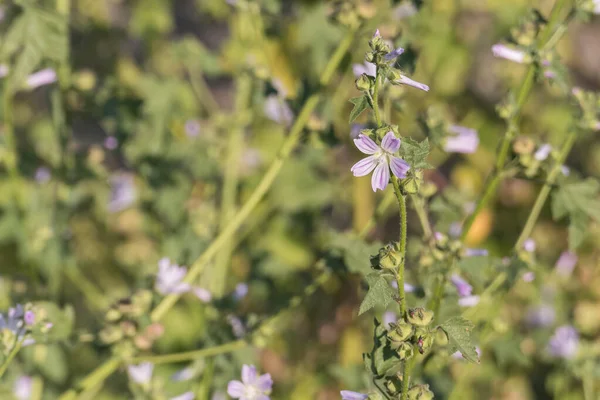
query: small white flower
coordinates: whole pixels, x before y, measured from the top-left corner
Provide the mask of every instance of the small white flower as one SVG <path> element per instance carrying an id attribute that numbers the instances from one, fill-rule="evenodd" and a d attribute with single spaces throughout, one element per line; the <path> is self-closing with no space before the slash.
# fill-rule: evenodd
<path id="1" fill-rule="evenodd" d="M 271 120 L 279 124 L 289 125 L 292 121 L 294 117 L 294 114 L 285 101 L 285 100 L 275 95 L 270 95 L 265 99 L 264 108 L 264 112 L 267 117 Z"/>
<path id="2" fill-rule="evenodd" d="M 547 144 L 543 144 L 543 145 L 539 147 L 537 151 L 534 153 L 534 157 L 537 161 L 541 161 L 546 160 L 552 150 L 552 149 L 551 145 Z"/>
<path id="3" fill-rule="evenodd" d="M 270 399 L 269 395 L 271 392 L 273 381 L 269 373 L 258 376 L 256 369 L 253 365 L 243 365 L 241 377 L 242 381 L 233 380 L 228 383 L 227 392 L 232 398 L 243 400 L 268 400 Z"/>
<path id="4" fill-rule="evenodd" d="M 20 376 L 15 382 L 13 388 L 13 394 L 17 400 L 30 400 L 32 393 L 32 386 L 33 382 L 31 376 Z"/>
<path id="5" fill-rule="evenodd" d="M 593 13 L 596 14 L 600 14 L 600 0 L 592 0 L 593 5 L 594 5 L 593 9 Z"/>
<path id="6" fill-rule="evenodd" d="M 154 365 L 149 362 L 143 362 L 138 365 L 128 365 L 128 372 L 130 379 L 136 383 L 142 385 L 147 384 L 151 381 Z"/>
<path id="7" fill-rule="evenodd" d="M 503 44 L 495 44 L 492 47 L 493 56 L 497 57 L 502 58 L 518 63 L 522 63 L 526 62 L 527 56 L 525 52 L 510 47 Z"/>
<path id="8" fill-rule="evenodd" d="M 158 264 L 159 270 L 157 274 L 155 287 L 158 292 L 163 295 L 172 294 L 179 294 L 184 293 L 190 290 L 190 286 L 188 283 L 182 282 L 187 273 L 187 268 L 179 266 L 175 264 L 171 264 L 171 261 L 167 258 L 162 258 Z"/>
<path id="9" fill-rule="evenodd" d="M 6 76 L 9 72 L 9 69 L 7 65 L 5 64 L 0 64 L 0 78 L 2 78 Z"/>
<path id="10" fill-rule="evenodd" d="M 401 84 L 417 88 L 418 89 L 428 92 L 430 89 L 428 85 L 415 81 L 411 79 L 406 76 L 402 75 L 399 79 L 394 81 L 393 83 L 396 84 Z"/>
<path id="11" fill-rule="evenodd" d="M 57 78 L 56 72 L 52 68 L 47 68 L 34 73 L 28 76 L 26 80 L 26 86 L 31 89 L 33 89 L 56 82 Z"/>
<path id="12" fill-rule="evenodd" d="M 458 300 L 458 304 L 462 307 L 471 307 L 475 306 L 479 303 L 480 299 L 480 296 L 476 295 L 469 295 L 471 296 L 466 296 L 461 298 Z"/>
<path id="13" fill-rule="evenodd" d="M 173 374 L 171 378 L 174 381 L 178 381 L 176 382 L 182 381 L 186 381 L 192 379 L 194 376 L 194 369 L 190 367 L 187 367 Z"/>
<path id="14" fill-rule="evenodd" d="M 465 153 L 473 153 L 477 150 L 479 143 L 479 139 L 477 131 L 473 129 L 456 125 L 452 125 L 448 128 L 452 135 L 447 136 L 444 145 L 444 149 L 446 152 Z"/>
<path id="15" fill-rule="evenodd" d="M 536 248 L 536 241 L 531 238 L 529 238 L 524 242 L 523 247 L 525 250 L 526 251 L 531 253 L 535 252 Z"/>
<path id="16" fill-rule="evenodd" d="M 357 392 L 345 390 L 341 390 L 340 395 L 342 396 L 342 400 L 367 400 L 369 396 L 366 394 L 364 394 Z"/>
<path id="17" fill-rule="evenodd" d="M 202 302 L 206 303 L 210 302 L 212 298 L 212 294 L 206 289 L 199 287 L 193 287 L 193 292 Z"/>

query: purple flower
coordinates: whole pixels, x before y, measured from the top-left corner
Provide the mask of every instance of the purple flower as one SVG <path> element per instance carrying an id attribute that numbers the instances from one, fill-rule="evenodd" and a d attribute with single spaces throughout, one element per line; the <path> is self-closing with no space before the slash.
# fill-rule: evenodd
<path id="1" fill-rule="evenodd" d="M 135 202 L 137 195 L 133 176 L 126 174 L 121 174 L 119 175 L 115 175 L 110 179 L 111 189 L 110 199 L 108 205 L 109 212 L 114 213 L 121 211 L 129 207 Z"/>
<path id="2" fill-rule="evenodd" d="M 460 222 L 453 222 L 449 227 L 449 228 L 448 232 L 450 236 L 454 238 L 458 238 L 461 235 L 462 231 L 462 226 Z"/>
<path id="3" fill-rule="evenodd" d="M 523 247 L 525 250 L 526 251 L 531 253 L 535 252 L 536 248 L 536 242 L 531 238 L 529 238 L 524 242 Z"/>
<path id="4" fill-rule="evenodd" d="M 473 288 L 472 287 L 469 283 L 456 274 L 455 274 L 451 276 L 451 281 L 455 287 L 460 297 L 463 297 L 470 296 L 472 293 Z"/>
<path id="5" fill-rule="evenodd" d="M 535 278 L 535 273 L 531 271 L 530 271 L 523 274 L 523 280 L 528 283 L 533 281 Z"/>
<path id="6" fill-rule="evenodd" d="M 143 362 L 138 365 L 129 365 L 127 369 L 130 379 L 136 383 L 142 385 L 147 384 L 151 381 L 154 365 L 149 362 Z"/>
<path id="7" fill-rule="evenodd" d="M 5 76 L 9 74 L 9 69 L 7 65 L 5 64 L 0 64 L 0 78 L 6 77 Z"/>
<path id="8" fill-rule="evenodd" d="M 592 0 L 594 7 L 592 12 L 595 14 L 600 14 L 600 0 Z"/>
<path id="9" fill-rule="evenodd" d="M 406 178 L 406 173 L 410 168 L 409 164 L 400 158 L 393 155 L 399 150 L 401 144 L 401 140 L 395 137 L 394 133 L 390 131 L 386 134 L 381 143 L 381 147 L 376 144 L 372 139 L 360 133 L 359 138 L 354 140 L 356 147 L 363 153 L 370 156 L 363 159 L 352 166 L 351 171 L 355 177 L 366 176 L 374 170 L 371 181 L 373 192 L 378 189 L 383 190 L 387 187 L 390 177 L 390 169 L 395 176 L 401 179 Z"/>
<path id="10" fill-rule="evenodd" d="M 565 165 L 560 166 L 561 172 L 564 176 L 569 176 L 570 174 L 570 168 Z"/>
<path id="11" fill-rule="evenodd" d="M 201 130 L 201 126 L 198 120 L 192 119 L 190 119 L 186 121 L 184 126 L 184 130 L 186 134 L 189 138 L 194 138 L 199 136 Z"/>
<path id="12" fill-rule="evenodd" d="M 401 84 L 411 86 L 424 91 L 428 92 L 430 89 L 428 85 L 415 81 L 403 75 L 399 79 L 394 81 L 393 83 L 397 84 Z"/>
<path id="13" fill-rule="evenodd" d="M 391 323 L 395 323 L 397 320 L 397 314 L 392 311 L 387 311 L 383 314 L 382 319 L 383 326 L 387 328 Z"/>
<path id="14" fill-rule="evenodd" d="M 239 338 L 243 337 L 246 333 L 246 329 L 241 319 L 233 315 L 228 315 L 226 318 L 229 324 L 231 325 L 232 329 L 234 335 Z"/>
<path id="15" fill-rule="evenodd" d="M 170 400 L 194 400 L 195 396 L 195 395 L 193 392 L 189 391 L 178 396 L 170 398 Z"/>
<path id="16" fill-rule="evenodd" d="M 568 251 L 564 251 L 560 256 L 555 265 L 555 267 L 557 274 L 567 277 L 571 275 L 577 263 L 578 259 L 577 255 L 575 253 Z"/>
<path id="17" fill-rule="evenodd" d="M 462 307 L 471 307 L 475 306 L 479 303 L 480 299 L 480 296 L 476 295 L 469 295 L 471 296 L 466 296 L 461 298 L 458 300 L 458 304 Z"/>
<path id="18" fill-rule="evenodd" d="M 249 289 L 248 284 L 244 283 L 238 283 L 235 288 L 234 293 L 234 297 L 236 300 L 240 300 L 245 297 L 248 293 Z"/>
<path id="19" fill-rule="evenodd" d="M 458 125 L 451 125 L 448 130 L 455 135 L 446 136 L 444 147 L 445 152 L 468 153 L 472 153 L 476 151 L 479 144 L 479 138 L 476 130 Z"/>
<path id="20" fill-rule="evenodd" d="M 547 144 L 543 144 L 543 145 L 539 147 L 537 151 L 534 154 L 534 158 L 539 161 L 541 161 L 546 160 L 552 149 L 551 145 Z"/>
<path id="21" fill-rule="evenodd" d="M 481 257 L 488 256 L 488 254 L 489 254 L 487 249 L 466 249 L 464 255 L 467 257 Z"/>
<path id="22" fill-rule="evenodd" d="M 52 68 L 48 68 L 36 72 L 28 76 L 26 80 L 26 86 L 31 89 L 34 89 L 54 82 L 57 80 L 57 76 L 55 70 L 51 69 Z"/>
<path id="23" fill-rule="evenodd" d="M 452 354 L 452 358 L 457 359 L 464 359 L 464 358 L 463 354 L 460 351 L 456 351 L 456 352 Z M 478 357 L 481 357 L 481 350 L 478 345 L 477 347 L 476 345 L 475 350 Z"/>
<path id="24" fill-rule="evenodd" d="M 269 395 L 272 389 L 273 381 L 269 373 L 258 376 L 256 369 L 253 365 L 242 365 L 241 381 L 233 380 L 228 383 L 227 392 L 233 399 L 250 400 L 268 400 L 270 399 Z"/>
<path id="25" fill-rule="evenodd" d="M 528 324 L 533 327 L 546 327 L 551 325 L 554 323 L 556 314 L 554 309 L 551 305 L 543 304 L 527 311 L 526 320 Z"/>
<path id="26" fill-rule="evenodd" d="M 41 184 L 46 183 L 51 179 L 51 173 L 49 169 L 45 167 L 40 167 L 36 169 L 34 178 L 37 182 Z"/>
<path id="27" fill-rule="evenodd" d="M 32 394 L 33 379 L 29 376 L 24 375 L 16 379 L 13 388 L 13 393 L 14 397 L 18 400 L 28 400 L 31 398 Z"/>
<path id="28" fill-rule="evenodd" d="M 158 292 L 163 295 L 184 293 L 190 290 L 190 284 L 183 282 L 183 280 L 187 273 L 187 268 L 179 266 L 175 264 L 171 264 L 171 261 L 167 258 L 163 258 L 158 262 L 159 270 L 157 274 L 155 287 Z"/>
<path id="29" fill-rule="evenodd" d="M 105 138 L 104 143 L 104 147 L 109 150 L 115 150 L 118 146 L 118 140 L 113 136 L 109 136 Z"/>
<path id="30" fill-rule="evenodd" d="M 379 29 L 376 29 L 375 33 L 373 34 L 373 38 L 381 37 L 381 35 Z"/>
<path id="31" fill-rule="evenodd" d="M 376 65 L 372 63 L 368 62 L 364 62 L 363 64 L 353 64 L 352 68 L 354 76 L 357 77 L 361 76 L 363 73 L 370 76 L 375 77 L 376 75 Z"/>
<path id="32" fill-rule="evenodd" d="M 294 116 L 292 111 L 284 100 L 275 95 L 270 95 L 265 99 L 264 108 L 264 112 L 267 117 L 271 120 L 279 124 L 283 124 L 288 125 L 292 122 Z"/>
<path id="33" fill-rule="evenodd" d="M 383 57 L 384 61 L 389 62 L 393 61 L 394 60 L 399 56 L 404 53 L 405 50 L 404 49 L 399 47 L 393 50 L 387 54 Z"/>
<path id="34" fill-rule="evenodd" d="M 526 59 L 528 58 L 525 52 L 507 46 L 502 44 L 496 44 L 492 46 L 493 55 L 496 57 L 502 58 L 518 63 L 523 63 L 527 61 Z"/>
<path id="35" fill-rule="evenodd" d="M 343 389 L 340 393 L 342 397 L 342 400 L 364 400 L 368 399 L 368 395 L 352 391 L 344 390 Z"/>
<path id="36" fill-rule="evenodd" d="M 565 325 L 557 328 L 554 334 L 549 341 L 548 348 L 549 353 L 553 356 L 568 359 L 572 358 L 576 355 L 579 345 L 579 336 L 577 331 L 573 326 Z"/>
<path id="37" fill-rule="evenodd" d="M 194 369 L 190 367 L 188 367 L 178 371 L 171 376 L 171 380 L 178 382 L 185 381 L 192 379 L 194 376 Z"/>
<path id="38" fill-rule="evenodd" d="M 211 292 L 206 289 L 199 287 L 195 287 L 194 289 L 193 287 L 193 292 L 202 302 L 207 303 L 211 301 L 212 297 L 212 296 Z"/>
<path id="39" fill-rule="evenodd" d="M 404 283 L 404 287 L 405 293 L 413 293 L 415 290 L 415 286 L 408 283 Z M 398 285 L 396 281 L 392 281 L 391 284 L 392 287 L 396 289 L 398 289 Z"/>
<path id="40" fill-rule="evenodd" d="M 29 326 L 33 325 L 35 322 L 35 314 L 33 311 L 29 310 L 25 312 L 24 317 L 25 324 Z"/>

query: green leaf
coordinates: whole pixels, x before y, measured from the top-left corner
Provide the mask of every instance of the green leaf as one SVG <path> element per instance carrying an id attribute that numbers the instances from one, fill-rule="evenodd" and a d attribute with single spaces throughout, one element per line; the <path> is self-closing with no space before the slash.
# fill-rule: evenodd
<path id="1" fill-rule="evenodd" d="M 479 363 L 479 359 L 475 347 L 472 342 L 472 334 L 474 326 L 473 323 L 461 317 L 453 317 L 439 326 L 448 336 L 450 348 L 450 352 L 460 351 L 464 358 L 469 361 Z"/>
<path id="2" fill-rule="evenodd" d="M 371 362 L 371 373 L 377 377 L 381 377 L 394 372 L 400 367 L 401 363 L 397 352 L 392 349 L 388 340 L 387 339 L 387 331 L 383 325 L 375 318 L 374 323 L 373 348 L 371 354 L 365 358 L 365 364 L 367 361 L 367 357 Z"/>
<path id="3" fill-rule="evenodd" d="M 588 224 L 588 218 L 583 213 L 579 213 L 571 215 L 570 220 L 568 231 L 568 237 L 569 249 L 572 251 L 576 250 L 581 244 L 584 239 Z"/>
<path id="4" fill-rule="evenodd" d="M 350 272 L 357 273 L 364 275 L 368 275 L 371 271 L 370 257 L 378 253 L 381 244 L 377 242 L 370 244 L 366 243 L 363 239 L 351 234 L 346 234 L 334 233 L 333 239 L 329 245 L 331 247 L 340 249 L 343 257 L 344 263 Z"/>
<path id="5" fill-rule="evenodd" d="M 379 305 L 385 307 L 393 301 L 393 297 L 395 293 L 386 279 L 377 272 L 373 272 L 366 277 L 369 286 L 369 290 L 362 302 L 359 309 L 359 315 L 361 315 L 372 308 Z"/>
<path id="6" fill-rule="evenodd" d="M 403 159 L 410 164 L 412 170 L 421 169 L 431 169 L 432 167 L 426 160 L 430 151 L 430 147 L 428 139 L 419 142 L 409 137 L 402 138 L 402 144 L 400 150 L 400 154 Z"/>
<path id="7" fill-rule="evenodd" d="M 370 104 L 366 96 L 362 96 L 353 98 L 349 100 L 350 102 L 354 104 L 354 107 L 350 114 L 349 123 L 351 123 L 368 107 L 370 107 Z"/>

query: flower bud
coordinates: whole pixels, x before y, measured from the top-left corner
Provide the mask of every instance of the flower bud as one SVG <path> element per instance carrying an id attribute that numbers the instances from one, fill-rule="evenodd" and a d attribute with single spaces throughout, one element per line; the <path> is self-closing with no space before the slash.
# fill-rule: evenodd
<path id="1" fill-rule="evenodd" d="M 406 342 L 402 342 L 397 345 L 392 347 L 396 350 L 400 360 L 407 360 L 411 358 L 414 354 L 413 346 L 410 343 Z"/>
<path id="2" fill-rule="evenodd" d="M 365 60 L 366 62 L 373 63 L 373 62 L 375 58 L 374 54 L 372 52 L 368 52 L 367 54 L 366 52 Z"/>
<path id="3" fill-rule="evenodd" d="M 355 82 L 356 86 L 357 89 L 361 91 L 369 91 L 371 87 L 371 78 L 367 75 L 363 73 Z"/>
<path id="4" fill-rule="evenodd" d="M 420 354 L 424 354 L 433 346 L 434 340 L 434 336 L 429 333 L 426 329 L 422 328 L 417 328 L 413 336 L 415 343 Z"/>
<path id="5" fill-rule="evenodd" d="M 535 142 L 531 139 L 527 137 L 520 136 L 514 140 L 512 146 L 514 153 L 522 155 L 527 154 L 532 154 L 535 148 Z"/>
<path id="6" fill-rule="evenodd" d="M 401 393 L 401 383 L 399 379 L 395 377 L 391 377 L 390 379 L 386 380 L 385 384 L 384 384 L 387 391 L 387 392 L 393 396 Z"/>
<path id="7" fill-rule="evenodd" d="M 430 400 L 434 399 L 434 394 L 429 389 L 429 385 L 416 385 L 411 388 L 408 392 L 408 400 Z"/>
<path id="8" fill-rule="evenodd" d="M 109 326 L 102 329 L 99 333 L 99 337 L 102 342 L 106 344 L 110 344 L 118 341 L 122 339 L 123 335 L 123 331 L 119 327 L 115 326 Z"/>
<path id="9" fill-rule="evenodd" d="M 105 316 L 105 320 L 109 322 L 115 322 L 119 320 L 122 316 L 121 312 L 114 308 L 112 308 L 108 310 Z"/>
<path id="10" fill-rule="evenodd" d="M 413 333 L 413 326 L 410 324 L 402 321 L 396 325 L 394 330 L 388 333 L 388 338 L 393 342 L 401 342 L 405 341 L 409 339 Z"/>
<path id="11" fill-rule="evenodd" d="M 391 243 L 382 248 L 379 250 L 378 259 L 379 264 L 381 268 L 386 269 L 392 269 L 396 268 L 399 264 L 401 260 L 402 256 L 397 247 L 395 243 Z"/>
<path id="12" fill-rule="evenodd" d="M 390 67 L 387 77 L 390 82 L 394 82 L 400 80 L 402 77 L 402 75 L 400 71 L 396 69 Z"/>
<path id="13" fill-rule="evenodd" d="M 120 326 L 125 336 L 130 337 L 134 336 L 136 334 L 137 330 L 136 324 L 132 321 L 125 321 L 121 322 Z"/>
<path id="14" fill-rule="evenodd" d="M 420 308 L 413 308 L 409 309 L 408 314 L 408 321 L 412 324 L 418 326 L 425 326 L 429 325 L 432 321 L 434 316 L 434 312 Z"/>

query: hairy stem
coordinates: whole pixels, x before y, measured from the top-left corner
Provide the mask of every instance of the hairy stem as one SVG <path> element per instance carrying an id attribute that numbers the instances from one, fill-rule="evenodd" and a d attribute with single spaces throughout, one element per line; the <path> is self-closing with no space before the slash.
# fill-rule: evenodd
<path id="1" fill-rule="evenodd" d="M 410 360 L 404 362 L 403 374 L 402 383 L 401 400 L 407 400 L 408 393 L 410 382 L 410 374 L 415 362 L 416 356 L 412 356 L 414 357 Z"/>
<path id="2" fill-rule="evenodd" d="M 372 101 L 373 105 L 373 109 L 377 127 L 381 127 L 382 123 L 379 108 L 379 83 L 381 80 L 378 73 L 377 72 L 375 79 L 375 81 L 373 91 Z"/>
<path id="3" fill-rule="evenodd" d="M 433 232 L 431 226 L 431 225 L 425 204 L 425 199 L 416 195 L 411 195 L 411 199 L 423 230 L 423 239 L 427 242 L 433 236 Z"/>
<path id="4" fill-rule="evenodd" d="M 103 383 L 105 379 L 109 377 L 113 373 L 114 373 L 121 364 L 121 359 L 116 357 L 112 357 L 94 370 L 83 379 L 77 386 L 80 393 L 75 389 L 72 389 L 61 395 L 57 400 L 74 400 L 83 397 L 97 386 Z"/>
<path id="5" fill-rule="evenodd" d="M 15 344 L 13 348 L 8 355 L 5 361 L 0 368 L 0 378 L 2 378 L 8 367 L 17 354 L 20 350 L 22 346 L 22 341 L 18 340 Z"/>
<path id="6" fill-rule="evenodd" d="M 399 304 L 400 310 L 400 314 L 404 319 L 407 309 L 406 304 L 404 284 L 405 261 L 406 255 L 407 231 L 407 220 L 406 199 L 404 195 L 402 194 L 399 182 L 397 178 L 393 176 L 392 181 L 395 194 L 399 205 L 400 223 L 400 235 L 399 240 L 400 262 L 396 274 L 396 279 L 398 287 Z"/>
<path id="7" fill-rule="evenodd" d="M 292 127 L 289 135 L 281 147 L 276 157 L 272 162 L 265 174 L 246 202 L 204 252 L 192 265 L 184 281 L 190 284 L 194 281 L 222 247 L 227 243 L 260 202 L 271 186 L 278 175 L 283 165 L 301 138 L 305 126 L 321 98 L 321 94 L 317 93 L 309 97 Z M 329 62 L 319 81 L 323 87 L 328 84 L 344 55 L 352 43 L 354 36 L 354 32 L 349 32 L 346 37 L 339 45 Z M 166 314 L 182 295 L 178 294 L 172 294 L 165 297 L 151 313 L 152 321 L 158 321 Z"/>
<path id="8" fill-rule="evenodd" d="M 187 74 L 188 74 L 192 89 L 197 98 L 199 103 L 203 106 L 204 110 L 210 115 L 214 115 L 219 111 L 220 107 L 213 95 L 202 75 L 202 71 L 197 71 L 189 65 L 186 65 Z"/>
<path id="9" fill-rule="evenodd" d="M 239 340 L 216 346 L 206 348 L 192 351 L 177 353 L 162 355 L 140 356 L 134 358 L 129 362 L 134 364 L 142 362 L 151 362 L 155 364 L 173 363 L 192 360 L 200 358 L 219 355 L 220 354 L 232 352 L 248 346 L 250 344 L 245 340 Z"/>

